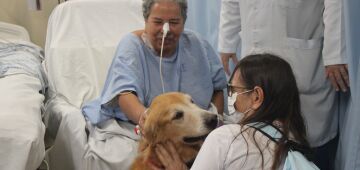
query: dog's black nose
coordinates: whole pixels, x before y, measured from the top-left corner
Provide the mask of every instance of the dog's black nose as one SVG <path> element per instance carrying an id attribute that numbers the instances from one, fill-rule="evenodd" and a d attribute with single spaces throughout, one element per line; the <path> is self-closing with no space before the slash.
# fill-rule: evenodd
<path id="1" fill-rule="evenodd" d="M 213 114 L 209 115 L 211 116 L 208 116 L 205 123 L 208 128 L 210 129 L 214 129 L 216 128 L 218 123 L 218 119 L 217 115 Z"/>

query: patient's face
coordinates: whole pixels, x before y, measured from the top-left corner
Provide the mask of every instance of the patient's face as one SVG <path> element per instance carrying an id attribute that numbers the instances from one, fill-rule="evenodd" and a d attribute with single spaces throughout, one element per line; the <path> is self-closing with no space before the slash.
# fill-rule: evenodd
<path id="1" fill-rule="evenodd" d="M 166 57 L 171 55 L 175 52 L 180 36 L 183 31 L 184 27 L 184 20 L 181 15 L 180 7 L 177 3 L 169 1 L 165 1 L 161 2 L 157 2 L 152 6 L 150 14 L 148 18 L 145 22 L 145 31 L 150 41 L 156 52 L 160 55 L 161 46 L 163 33 L 162 29 L 164 22 L 169 22 L 170 28 L 164 41 L 164 45 L 163 56 Z"/>

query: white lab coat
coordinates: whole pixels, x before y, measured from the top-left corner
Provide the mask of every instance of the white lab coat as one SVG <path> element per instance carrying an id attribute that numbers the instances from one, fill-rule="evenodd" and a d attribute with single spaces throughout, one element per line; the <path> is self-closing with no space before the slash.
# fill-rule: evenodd
<path id="1" fill-rule="evenodd" d="M 331 83 L 325 76 L 325 65 L 342 64 L 346 63 L 346 59 L 344 53 L 344 46 L 341 10 L 342 6 L 341 0 L 223 0 L 222 3 L 219 38 L 219 52 L 234 53 L 241 38 L 242 47 L 241 56 L 245 56 L 252 53 L 265 52 L 270 52 L 280 55 L 290 63 L 293 69 L 297 81 L 300 94 L 302 112 L 307 125 L 309 143 L 314 147 L 321 146 L 336 136 L 337 132 L 338 114 L 338 103 L 335 90 L 331 87 Z"/>

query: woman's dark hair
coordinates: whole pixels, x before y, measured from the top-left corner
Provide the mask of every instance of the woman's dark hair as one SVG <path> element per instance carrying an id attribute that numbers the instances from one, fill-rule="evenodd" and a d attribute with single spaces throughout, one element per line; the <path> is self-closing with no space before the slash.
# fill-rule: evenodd
<path id="1" fill-rule="evenodd" d="M 247 56 L 241 60 L 239 62 L 235 68 L 234 72 L 230 78 L 231 81 L 236 71 L 240 71 L 243 82 L 247 89 L 252 89 L 256 86 L 261 87 L 264 93 L 264 99 L 259 109 L 256 110 L 255 113 L 243 119 L 239 124 L 244 125 L 256 122 L 263 122 L 270 125 L 275 120 L 280 120 L 282 123 L 283 136 L 279 141 L 275 151 L 274 162 L 271 169 L 276 169 L 281 165 L 282 161 L 286 158 L 289 148 L 287 140 L 289 137 L 290 132 L 294 140 L 305 147 L 309 148 L 309 145 L 306 139 L 306 130 L 303 118 L 301 114 L 299 94 L 295 78 L 290 65 L 283 59 L 277 56 L 270 54 L 255 54 Z M 255 136 L 255 130 L 253 136 Z"/>

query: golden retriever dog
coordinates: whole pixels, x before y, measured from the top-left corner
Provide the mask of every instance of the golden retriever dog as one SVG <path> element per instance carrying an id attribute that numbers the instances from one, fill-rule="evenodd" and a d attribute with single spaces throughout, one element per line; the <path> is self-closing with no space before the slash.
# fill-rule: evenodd
<path id="1" fill-rule="evenodd" d="M 218 122 L 217 115 L 202 109 L 195 105 L 189 95 L 177 92 L 172 92 L 170 93 L 166 93 L 155 97 L 148 110 L 146 119 L 144 123 L 144 135 L 140 141 L 139 146 L 139 153 L 137 157 L 134 161 L 131 168 L 133 170 L 150 170 L 152 169 L 150 165 L 161 168 L 163 167 L 155 152 L 156 144 L 165 142 L 169 140 L 173 142 L 180 156 L 185 162 L 190 163 L 194 160 L 205 138 L 212 130 L 216 128 Z"/>

